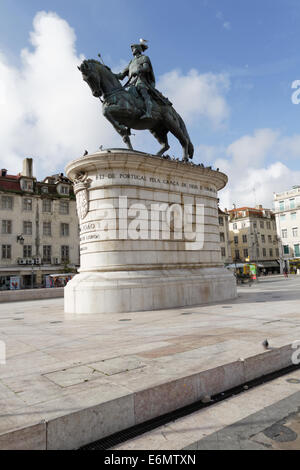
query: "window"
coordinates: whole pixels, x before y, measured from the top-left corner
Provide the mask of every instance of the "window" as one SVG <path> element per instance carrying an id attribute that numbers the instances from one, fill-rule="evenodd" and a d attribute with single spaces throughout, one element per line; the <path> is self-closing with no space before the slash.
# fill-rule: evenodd
<path id="1" fill-rule="evenodd" d="M 290 204 L 290 209 L 295 209 L 295 199 L 291 199 L 289 200 Z"/>
<path id="2" fill-rule="evenodd" d="M 243 235 L 242 238 L 243 243 L 247 243 L 247 235 Z"/>
<path id="3" fill-rule="evenodd" d="M 279 210 L 282 211 L 284 210 L 284 201 L 280 201 L 279 204 Z"/>
<path id="4" fill-rule="evenodd" d="M 66 195 L 70 194 L 69 193 L 69 186 L 61 186 L 60 189 L 60 193 Z"/>
<path id="5" fill-rule="evenodd" d="M 286 218 L 285 214 L 281 214 L 280 217 L 280 221 L 283 222 L 285 221 L 285 216 Z"/>
<path id="6" fill-rule="evenodd" d="M 266 248 L 263 248 L 263 255 L 265 258 L 266 254 Z"/>
<path id="7" fill-rule="evenodd" d="M 287 229 L 282 229 L 282 238 L 287 238 Z"/>
<path id="8" fill-rule="evenodd" d="M 219 216 L 219 225 L 223 225 L 222 226 L 224 225 L 223 217 Z"/>
<path id="9" fill-rule="evenodd" d="M 220 240 L 221 242 L 225 242 L 225 236 L 223 232 L 221 232 L 220 235 Z"/>
<path id="10" fill-rule="evenodd" d="M 41 192 L 45 194 L 49 192 L 48 189 L 48 187 L 46 186 L 44 186 L 41 188 Z"/>
<path id="11" fill-rule="evenodd" d="M 51 199 L 43 199 L 42 207 L 42 211 L 47 213 L 51 213 L 52 207 L 52 203 Z"/>
<path id="12" fill-rule="evenodd" d="M 283 253 L 285 254 L 289 254 L 289 246 L 288 245 L 284 245 L 283 248 Z"/>
<path id="13" fill-rule="evenodd" d="M 294 213 L 291 213 L 291 220 L 296 220 L 296 212 L 292 212 Z"/>
<path id="14" fill-rule="evenodd" d="M 295 227 L 293 228 L 292 229 L 292 233 L 293 237 L 298 237 L 298 229 L 299 228 Z"/>
<path id="15" fill-rule="evenodd" d="M 240 255 L 239 250 L 235 250 L 235 259 L 240 259 Z"/>
<path id="16" fill-rule="evenodd" d="M 23 234 L 26 235 L 32 235 L 32 222 L 30 221 L 24 221 L 23 224 Z"/>
<path id="17" fill-rule="evenodd" d="M 28 191 L 28 192 L 33 190 L 33 182 L 32 180 L 28 180 L 22 179 L 21 184 L 22 190 L 24 191 Z"/>
<path id="18" fill-rule="evenodd" d="M 69 214 L 69 202 L 67 201 L 60 201 L 59 206 L 59 213 L 62 214 L 66 215 Z M 219 224 L 222 225 L 224 224 Z M 223 221 L 223 218 L 222 219 Z"/>
<path id="19" fill-rule="evenodd" d="M 2 234 L 11 234 L 12 232 L 12 221 L 10 220 L 2 220 Z"/>
<path id="20" fill-rule="evenodd" d="M 51 257 L 52 247 L 48 245 L 44 245 L 43 248 L 43 261 L 47 263 L 51 263 Z"/>
<path id="21" fill-rule="evenodd" d="M 23 198 L 23 211 L 32 211 L 32 199 L 28 198 Z"/>
<path id="22" fill-rule="evenodd" d="M 31 258 L 32 256 L 32 245 L 24 245 L 23 248 L 23 257 L 26 258 Z"/>
<path id="23" fill-rule="evenodd" d="M 269 229 L 270 231 L 271 227 L 271 223 L 269 221 L 265 224 L 267 225 L 267 229 Z"/>
<path id="24" fill-rule="evenodd" d="M 270 249 L 269 252 L 270 257 L 273 257 L 273 249 Z"/>
<path id="25" fill-rule="evenodd" d="M 46 236 L 50 236 L 52 235 L 51 230 L 51 222 L 43 222 L 43 235 Z"/>
<path id="26" fill-rule="evenodd" d="M 260 228 L 264 228 L 264 222 L 262 221 L 260 221 Z"/>
<path id="27" fill-rule="evenodd" d="M 238 244 L 238 236 L 234 236 L 234 243 L 237 244 Z"/>
<path id="28" fill-rule="evenodd" d="M 248 249 L 244 249 L 243 251 L 244 253 L 244 257 L 247 258 L 248 258 Z"/>
<path id="29" fill-rule="evenodd" d="M 257 223 L 255 222 L 253 222 L 253 228 L 257 228 Z"/>
<path id="30" fill-rule="evenodd" d="M 61 246 L 61 256 L 62 262 L 69 262 L 69 246 Z"/>
<path id="31" fill-rule="evenodd" d="M 224 258 L 226 255 L 225 247 L 221 247 L 221 256 Z"/>
<path id="32" fill-rule="evenodd" d="M 2 245 L 2 259 L 11 259 L 11 245 Z"/>
<path id="33" fill-rule="evenodd" d="M 237 223 L 233 223 L 233 230 L 237 230 Z"/>
<path id="34" fill-rule="evenodd" d="M 265 243 L 265 235 L 262 234 L 261 237 L 262 243 Z"/>
<path id="35" fill-rule="evenodd" d="M 272 236 L 270 235 L 268 235 L 268 242 L 271 243 L 272 243 Z"/>
<path id="36" fill-rule="evenodd" d="M 280 249 L 276 248 L 276 256 L 279 257 L 279 250 Z"/>
<path id="37" fill-rule="evenodd" d="M 295 244 L 297 245 L 294 245 L 294 253 L 296 257 L 299 257 L 300 255 L 300 246 L 299 244 Z"/>
<path id="38" fill-rule="evenodd" d="M 69 224 L 65 223 L 61 223 L 60 228 L 60 235 L 63 236 L 69 236 Z"/>
<path id="39" fill-rule="evenodd" d="M 13 197 L 11 196 L 2 196 L 1 199 L 1 207 L 2 209 L 11 210 L 13 209 Z"/>

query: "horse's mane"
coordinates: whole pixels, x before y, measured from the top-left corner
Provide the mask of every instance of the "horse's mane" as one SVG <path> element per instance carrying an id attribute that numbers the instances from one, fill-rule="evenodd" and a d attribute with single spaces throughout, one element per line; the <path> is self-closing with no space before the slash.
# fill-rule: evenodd
<path id="1" fill-rule="evenodd" d="M 89 60 L 85 60 L 89 63 L 100 65 L 104 67 L 111 72 L 112 72 L 111 68 L 104 64 L 103 64 L 97 60 L 91 59 L 87 59 Z"/>

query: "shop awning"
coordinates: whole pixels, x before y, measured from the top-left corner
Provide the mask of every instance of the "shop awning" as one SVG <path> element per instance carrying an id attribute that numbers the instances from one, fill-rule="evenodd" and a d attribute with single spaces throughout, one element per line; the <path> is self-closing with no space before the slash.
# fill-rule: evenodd
<path id="1" fill-rule="evenodd" d="M 274 260 L 275 261 L 260 261 L 260 264 L 265 268 L 279 268 L 280 266 L 278 261 Z"/>

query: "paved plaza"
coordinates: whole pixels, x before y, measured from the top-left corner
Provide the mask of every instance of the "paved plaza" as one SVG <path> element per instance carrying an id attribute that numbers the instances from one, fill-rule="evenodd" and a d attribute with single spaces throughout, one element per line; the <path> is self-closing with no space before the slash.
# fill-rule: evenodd
<path id="1" fill-rule="evenodd" d="M 256 284 L 238 287 L 238 299 L 229 302 L 185 308 L 123 314 L 100 314 L 77 316 L 65 315 L 63 311 L 63 299 L 53 299 L 5 303 L 0 304 L 0 340 L 6 344 L 7 363 L 0 366 L 0 448 L 72 449 L 191 403 L 208 394 L 213 395 L 267 373 L 285 367 L 291 363 L 292 342 L 300 339 L 300 277 L 273 276 L 262 279 Z M 270 350 L 263 349 L 262 342 L 268 338 Z"/>

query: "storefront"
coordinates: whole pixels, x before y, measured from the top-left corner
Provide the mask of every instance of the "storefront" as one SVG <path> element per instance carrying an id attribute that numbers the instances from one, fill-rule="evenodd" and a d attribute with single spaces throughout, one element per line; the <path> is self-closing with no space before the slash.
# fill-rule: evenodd
<path id="1" fill-rule="evenodd" d="M 264 274 L 280 274 L 280 265 L 279 261 L 275 260 L 271 260 L 273 261 L 261 261 L 259 262 L 262 267 L 261 269 L 261 273 Z"/>
<path id="2" fill-rule="evenodd" d="M 10 288 L 10 277 L 12 276 L 6 275 L 0 275 L 0 290 L 9 290 Z"/>
<path id="3" fill-rule="evenodd" d="M 291 274 L 296 274 L 300 271 L 297 270 L 300 270 L 300 258 L 296 258 L 294 259 L 290 259 L 289 262 L 289 270 Z"/>
<path id="4" fill-rule="evenodd" d="M 55 274 L 45 275 L 44 279 L 45 285 L 45 287 L 65 287 L 69 280 L 70 280 L 74 277 L 76 273 L 58 273 L 60 274 Z"/>

